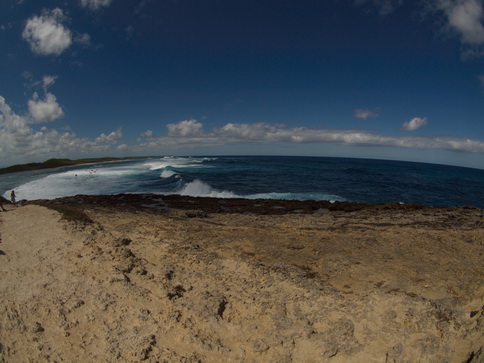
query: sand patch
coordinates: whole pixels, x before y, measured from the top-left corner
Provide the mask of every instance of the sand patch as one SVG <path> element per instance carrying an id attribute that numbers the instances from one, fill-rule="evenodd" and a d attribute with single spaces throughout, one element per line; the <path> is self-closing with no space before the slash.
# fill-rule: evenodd
<path id="1" fill-rule="evenodd" d="M 446 361 L 457 362 L 482 359 L 484 287 L 483 281 L 483 211 L 474 209 L 419 211 L 328 212 L 305 215 L 255 215 L 169 211 L 158 213 L 143 210 L 122 211 L 111 208 L 100 208 L 85 204 L 85 211 L 95 224 L 80 226 L 62 221 L 58 213 L 40 206 L 29 205 L 0 214 L 0 332 L 0 361 L 94 361 L 277 362 Z"/>

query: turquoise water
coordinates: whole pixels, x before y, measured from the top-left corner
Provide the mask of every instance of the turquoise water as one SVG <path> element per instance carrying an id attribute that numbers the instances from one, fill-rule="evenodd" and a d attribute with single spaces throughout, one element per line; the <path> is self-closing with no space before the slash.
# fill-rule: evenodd
<path id="1" fill-rule="evenodd" d="M 195 196 L 285 199 L 342 201 L 419 203 L 435 206 L 471 206 L 484 208 L 484 170 L 431 164 L 376 160 L 314 157 L 228 156 L 224 157 L 156 157 L 140 160 L 80 166 L 60 169 L 17 173 L 0 176 L 0 191 L 6 198 L 14 188 L 18 199 L 48 199 L 79 194 L 97 195 L 102 194 L 133 193 L 177 194 Z"/>

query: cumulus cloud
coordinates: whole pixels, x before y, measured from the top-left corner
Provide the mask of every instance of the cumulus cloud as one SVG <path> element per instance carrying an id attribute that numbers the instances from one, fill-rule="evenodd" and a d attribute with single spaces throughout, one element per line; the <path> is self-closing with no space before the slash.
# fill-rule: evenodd
<path id="1" fill-rule="evenodd" d="M 153 132 L 152 131 L 148 129 L 149 130 L 145 130 L 147 131 L 141 133 L 140 136 L 143 137 L 151 137 L 153 136 Z"/>
<path id="2" fill-rule="evenodd" d="M 46 92 L 48 88 L 54 84 L 58 77 L 56 76 L 52 76 L 48 75 L 43 77 L 42 84 L 44 88 L 44 89 Z"/>
<path id="3" fill-rule="evenodd" d="M 98 10 L 103 7 L 108 7 L 112 1 L 113 0 L 80 0 L 80 6 L 83 7 L 87 8 L 94 11 Z"/>
<path id="4" fill-rule="evenodd" d="M 122 138 L 122 133 L 121 129 L 117 129 L 119 130 L 114 131 L 107 135 L 103 133 L 98 137 L 94 140 L 98 143 L 102 143 L 115 144 Z"/>
<path id="5" fill-rule="evenodd" d="M 174 124 L 170 124 L 168 128 L 168 136 L 147 138 L 134 148 L 138 150 L 187 147 L 201 147 L 211 145 L 222 145 L 234 143 L 266 143 L 275 142 L 298 143 L 335 143 L 347 145 L 400 147 L 406 148 L 438 149 L 477 153 L 484 153 L 484 142 L 478 140 L 442 137 L 394 137 L 378 135 L 367 131 L 355 130 L 333 130 L 301 127 L 291 128 L 281 124 L 271 124 L 263 122 L 250 124 L 246 123 L 229 123 L 220 128 L 216 128 L 208 132 L 202 132 L 203 125 L 195 119 Z M 187 125 L 196 125 L 196 133 L 170 132 L 170 130 L 188 130 Z M 414 126 L 427 119 L 415 118 L 408 123 Z"/>
<path id="6" fill-rule="evenodd" d="M 35 123 L 53 121 L 64 116 L 64 112 L 57 102 L 56 97 L 51 93 L 47 93 L 44 100 L 40 99 L 36 92 L 28 102 L 28 106 L 31 117 L 31 123 Z"/>
<path id="7" fill-rule="evenodd" d="M 99 135 L 96 139 L 80 138 L 68 129 L 62 132 L 44 126 L 37 132 L 29 125 L 32 121 L 33 115 L 20 116 L 13 111 L 0 95 L 0 161 L 15 160 L 29 160 L 62 155 L 89 153 L 97 153 L 137 151 L 198 147 L 239 143 L 270 143 L 274 142 L 293 143 L 332 143 L 355 146 L 378 146 L 427 149 L 438 149 L 474 153 L 484 153 L 484 141 L 462 138 L 438 137 L 398 137 L 386 136 L 363 130 L 345 130 L 299 127 L 288 127 L 282 124 L 273 124 L 264 122 L 254 123 L 228 123 L 220 127 L 205 131 L 202 123 L 193 119 L 167 125 L 167 135 L 162 137 L 154 137 L 152 132 L 148 130 L 142 133 L 143 139 L 138 140 L 138 145 L 117 144 L 122 137 L 122 129 Z M 417 117 L 408 122 L 408 129 L 416 129 L 425 123 L 426 119 Z"/>
<path id="8" fill-rule="evenodd" d="M 47 93 L 48 89 L 53 85 L 54 85 L 58 77 L 57 76 L 47 75 L 43 77 L 41 81 L 35 81 L 33 76 L 30 72 L 26 71 L 22 73 L 22 77 L 28 82 L 24 84 L 25 87 L 30 88 L 42 88 L 45 93 Z"/>
<path id="9" fill-rule="evenodd" d="M 83 34 L 78 34 L 75 38 L 75 42 L 82 45 L 87 47 L 88 46 L 91 44 L 91 38 L 89 34 L 85 33 Z"/>
<path id="10" fill-rule="evenodd" d="M 462 51 L 462 58 L 479 57 L 484 56 L 484 5 L 482 0 L 422 0 L 421 3 L 425 5 L 421 9 L 426 8 L 425 13 L 429 12 L 435 14 L 443 18 L 443 33 L 453 33 L 458 35 L 463 46 Z M 379 15 L 386 16 L 392 13 L 403 4 L 403 0 L 354 0 L 354 4 L 360 6 L 365 6 L 369 5 L 378 10 Z"/>
<path id="11" fill-rule="evenodd" d="M 427 124 L 427 118 L 424 118 L 416 117 L 407 122 L 404 122 L 402 126 L 402 129 L 406 131 L 414 131 L 418 129 Z"/>
<path id="12" fill-rule="evenodd" d="M 15 113 L 7 103 L 4 97 L 0 96 L 0 161 L 4 163 L 10 163 L 20 161 L 29 161 L 62 155 L 89 153 L 105 153 L 111 150 L 112 145 L 105 142 L 100 142 L 86 138 L 78 138 L 74 132 L 60 132 L 43 126 L 38 132 L 30 126 L 32 116 L 28 115 L 22 116 Z M 115 137 L 109 137 L 110 133 L 106 138 L 111 140 Z M 113 133 L 118 136 L 118 131 Z"/>
<path id="13" fill-rule="evenodd" d="M 260 141 L 266 140 L 268 136 L 278 132 L 280 125 L 273 125 L 263 122 L 258 122 L 260 123 L 248 124 L 244 123 L 240 124 L 229 123 L 219 129 L 215 129 L 215 133 L 220 136 L 227 139 L 245 139 L 253 141 L 261 140 Z"/>
<path id="14" fill-rule="evenodd" d="M 44 55 L 54 55 L 58 56 L 71 46 L 72 42 L 72 35 L 70 30 L 63 25 L 63 22 L 66 21 L 66 17 L 61 9 L 56 8 L 52 10 L 46 10 L 39 16 L 33 16 L 32 18 L 28 19 L 22 35 L 23 39 L 28 42 L 32 51 L 37 54 Z"/>
<path id="15" fill-rule="evenodd" d="M 480 57 L 484 56 L 484 5 L 482 0 L 434 0 L 427 3 L 432 12 L 443 15 L 444 19 L 443 33 L 457 34 L 460 38 L 462 46 L 462 59 L 466 59 Z"/>
<path id="16" fill-rule="evenodd" d="M 369 118 L 374 118 L 379 116 L 377 113 L 371 110 L 363 109 L 358 109 L 354 110 L 354 115 L 356 118 L 360 118 L 366 120 Z"/>
<path id="17" fill-rule="evenodd" d="M 204 128 L 202 124 L 196 120 L 188 120 L 182 121 L 176 124 L 167 124 L 168 132 L 169 136 L 182 136 L 180 137 L 200 136 L 203 132 L 202 128 Z"/>
<path id="18" fill-rule="evenodd" d="M 473 45 L 479 45 L 484 44 L 484 28 L 483 24 L 484 16 L 483 3 L 479 0 L 438 0 L 437 7 L 445 13 L 449 26 L 460 35 L 462 43 Z"/>

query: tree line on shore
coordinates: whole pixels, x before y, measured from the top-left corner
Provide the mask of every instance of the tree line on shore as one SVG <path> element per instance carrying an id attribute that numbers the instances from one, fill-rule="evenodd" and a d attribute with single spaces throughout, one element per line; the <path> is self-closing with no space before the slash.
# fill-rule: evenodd
<path id="1" fill-rule="evenodd" d="M 136 158 L 123 158 L 105 157 L 103 158 L 88 158 L 72 160 L 67 158 L 52 158 L 43 162 L 36 162 L 24 164 L 18 164 L 3 168 L 0 168 L 0 174 L 12 173 L 16 172 L 37 170 L 69 166 L 92 163 L 108 162 L 134 159 Z"/>

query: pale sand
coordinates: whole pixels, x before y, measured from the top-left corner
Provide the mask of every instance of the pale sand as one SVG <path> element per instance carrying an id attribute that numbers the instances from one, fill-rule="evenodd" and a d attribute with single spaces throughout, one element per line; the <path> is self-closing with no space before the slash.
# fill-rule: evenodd
<path id="1" fill-rule="evenodd" d="M 9 362 L 306 362 L 481 362 L 484 358 L 484 247 L 484 212 L 476 209 L 364 212 L 333 212 L 311 215 L 290 215 L 196 214 L 179 210 L 156 214 L 142 211 L 125 212 L 90 207 L 86 211 L 95 223 L 84 227 L 61 220 L 58 213 L 40 206 L 28 205 L 0 213 L 0 362 Z"/>

